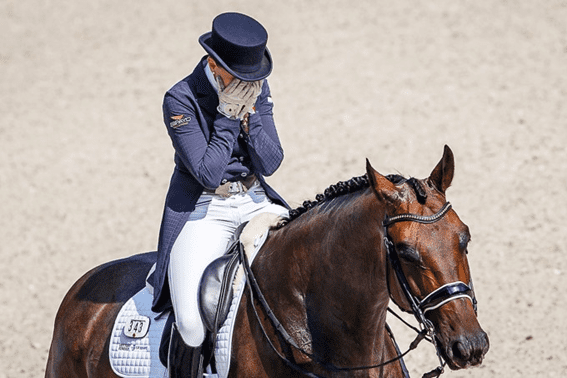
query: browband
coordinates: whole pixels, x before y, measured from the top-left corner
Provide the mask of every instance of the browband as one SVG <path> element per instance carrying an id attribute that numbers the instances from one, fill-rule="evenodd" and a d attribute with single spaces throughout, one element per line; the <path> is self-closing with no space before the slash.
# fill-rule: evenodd
<path id="1" fill-rule="evenodd" d="M 425 216 L 413 214 L 402 214 L 391 217 L 387 216 L 383 222 L 383 226 L 386 227 L 394 223 L 399 222 L 406 221 L 410 221 L 427 224 L 434 223 L 446 214 L 451 208 L 450 202 L 446 202 L 443 206 L 437 213 L 430 216 Z"/>

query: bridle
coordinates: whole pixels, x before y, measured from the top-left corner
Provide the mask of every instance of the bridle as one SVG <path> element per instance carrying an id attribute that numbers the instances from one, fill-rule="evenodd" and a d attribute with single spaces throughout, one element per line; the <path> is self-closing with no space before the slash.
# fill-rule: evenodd
<path id="1" fill-rule="evenodd" d="M 447 201 L 438 212 L 429 216 L 425 216 L 407 213 L 398 215 L 391 217 L 386 217 L 382 224 L 385 229 L 384 234 L 384 241 L 386 248 L 388 258 L 397 278 L 399 284 L 411 308 L 411 311 L 420 325 L 421 330 L 417 332 L 426 334 L 425 338 L 435 346 L 440 365 L 435 370 L 423 376 L 431 377 L 435 377 L 442 374 L 446 363 L 441 354 L 440 347 L 435 336 L 436 332 L 432 322 L 425 317 L 426 312 L 439 308 L 447 303 L 460 298 L 466 298 L 470 300 L 473 305 L 475 313 L 477 312 L 477 302 L 472 284 L 472 280 L 468 285 L 461 281 L 458 281 L 446 284 L 436 289 L 420 300 L 411 292 L 410 287 L 401 267 L 399 257 L 394 244 L 388 232 L 388 227 L 399 222 L 415 222 L 425 224 L 431 224 L 440 220 L 451 208 L 451 204 Z"/>
<path id="2" fill-rule="evenodd" d="M 291 361 L 276 348 L 265 329 L 254 303 L 254 297 L 256 297 L 273 326 L 279 339 L 295 349 L 329 371 L 337 372 L 367 370 L 381 367 L 400 360 L 412 350 L 424 339 L 435 345 L 437 355 L 440 361 L 440 366 L 428 373 L 424 374 L 422 378 L 430 378 L 437 377 L 442 374 L 446 363 L 441 355 L 435 334 L 435 330 L 432 322 L 425 318 L 425 313 L 440 307 L 449 302 L 461 298 L 470 298 L 476 313 L 476 301 L 471 281 L 470 286 L 460 281 L 444 285 L 427 295 L 424 299 L 420 300 L 413 295 L 403 271 L 394 245 L 388 233 L 388 227 L 394 223 L 409 221 L 427 224 L 434 223 L 441 219 L 452 207 L 447 201 L 437 213 L 430 216 L 424 216 L 413 214 L 403 214 L 392 217 L 386 217 L 382 224 L 385 229 L 384 240 L 388 257 L 402 289 L 420 326 L 420 330 L 410 325 L 389 309 L 388 310 L 410 327 L 419 333 L 406 352 L 398 354 L 395 358 L 375 365 L 354 367 L 339 367 L 319 359 L 314 355 L 300 347 L 287 332 L 268 304 L 260 288 L 252 271 L 244 249 L 240 247 L 240 257 L 245 269 L 246 278 L 246 284 L 249 290 L 251 306 L 265 338 L 274 352 L 291 368 L 311 378 L 324 378 L 319 375 L 307 371 L 295 362 Z"/>

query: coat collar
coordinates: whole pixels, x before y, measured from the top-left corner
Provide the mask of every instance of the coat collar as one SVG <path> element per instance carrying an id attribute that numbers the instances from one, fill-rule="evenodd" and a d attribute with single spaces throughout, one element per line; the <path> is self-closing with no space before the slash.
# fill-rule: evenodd
<path id="1" fill-rule="evenodd" d="M 218 104 L 218 95 L 207 77 L 204 69 L 206 62 L 206 57 L 203 57 L 202 59 L 195 69 L 192 75 L 194 78 L 194 82 L 193 80 L 196 95 L 196 99 L 200 107 L 206 111 L 211 114 L 215 114 Z"/>

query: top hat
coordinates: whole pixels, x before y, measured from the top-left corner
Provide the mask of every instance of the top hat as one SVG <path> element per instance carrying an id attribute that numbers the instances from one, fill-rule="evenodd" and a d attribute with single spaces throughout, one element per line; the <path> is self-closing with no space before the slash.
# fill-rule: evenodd
<path id="1" fill-rule="evenodd" d="M 268 35 L 264 27 L 251 17 L 238 13 L 224 13 L 217 16 L 212 22 L 212 31 L 204 34 L 199 38 L 199 42 L 207 52 L 216 62 L 233 76 L 243 81 L 257 81 L 265 78 L 272 72 L 272 59 L 269 51 L 266 46 Z"/>

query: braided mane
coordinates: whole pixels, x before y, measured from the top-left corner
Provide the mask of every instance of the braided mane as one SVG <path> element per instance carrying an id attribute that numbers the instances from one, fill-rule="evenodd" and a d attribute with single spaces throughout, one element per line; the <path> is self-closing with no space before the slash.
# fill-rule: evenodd
<path id="1" fill-rule="evenodd" d="M 302 205 L 289 211 L 289 216 L 281 221 L 277 227 L 278 228 L 283 227 L 309 210 L 325 202 L 345 194 L 355 192 L 363 189 L 369 187 L 369 182 L 366 174 L 362 176 L 354 177 L 347 181 L 341 181 L 336 184 L 330 186 L 325 190 L 323 194 L 317 194 L 315 201 L 308 200 L 304 201 Z"/>
<path id="2" fill-rule="evenodd" d="M 355 177 L 354 177 L 347 181 L 341 181 L 328 187 L 323 194 L 318 194 L 314 201 L 308 200 L 304 201 L 301 206 L 298 207 L 289 211 L 289 216 L 281 221 L 276 228 L 278 229 L 283 227 L 309 210 L 325 202 L 329 201 L 342 195 L 359 191 L 370 186 L 367 174 Z M 389 181 L 397 185 L 407 182 L 414 190 L 420 203 L 424 203 L 427 195 L 421 183 L 413 177 L 408 179 L 400 175 L 393 174 L 385 176 Z"/>

